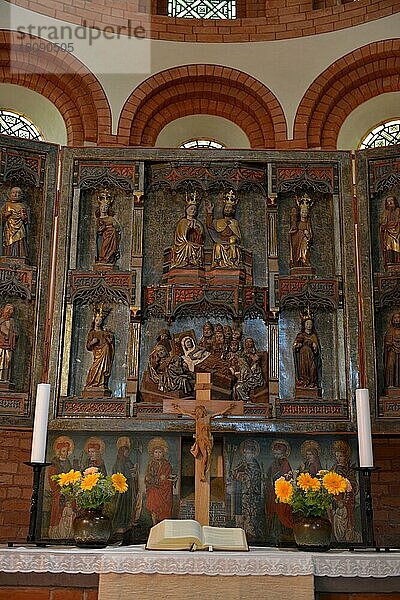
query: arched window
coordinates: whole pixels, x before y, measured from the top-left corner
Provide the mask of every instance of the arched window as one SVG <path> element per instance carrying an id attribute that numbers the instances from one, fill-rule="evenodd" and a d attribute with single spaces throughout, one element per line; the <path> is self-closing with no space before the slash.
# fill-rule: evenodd
<path id="1" fill-rule="evenodd" d="M 207 149 L 205 148 L 218 149 L 225 148 L 226 146 L 220 142 L 213 139 L 201 138 L 194 138 L 196 139 L 191 139 L 184 142 L 179 146 L 180 148 L 191 149 Z"/>
<path id="2" fill-rule="evenodd" d="M 360 149 L 374 148 L 400 144 L 400 119 L 393 120 L 387 121 L 376 126 L 365 135 L 362 139 L 359 146 Z"/>
<path id="3" fill-rule="evenodd" d="M 33 140 L 42 140 L 44 139 L 43 135 L 37 127 L 32 122 L 28 117 L 8 109 L 0 109 L 0 134 L 14 136 L 21 138 Z"/>
<path id="4" fill-rule="evenodd" d="M 236 0 L 168 0 L 167 12 L 168 16 L 182 18 L 211 19 L 236 19 Z"/>

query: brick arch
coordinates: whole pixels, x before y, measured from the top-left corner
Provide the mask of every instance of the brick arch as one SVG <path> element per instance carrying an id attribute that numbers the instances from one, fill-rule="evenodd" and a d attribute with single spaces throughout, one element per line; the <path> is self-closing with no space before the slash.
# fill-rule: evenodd
<path id="1" fill-rule="evenodd" d="M 392 39 L 372 43 L 357 49 L 346 55 L 328 67 L 310 86 L 300 102 L 295 119 L 294 132 L 294 140 L 297 148 L 320 148 L 328 150 L 336 149 L 339 132 L 342 125 L 351 112 L 361 104 L 373 97 L 386 92 L 400 91 L 400 39 Z"/>
<path id="2" fill-rule="evenodd" d="M 26 34 L 23 39 L 17 31 L 0 30 L 0 82 L 20 85 L 35 91 L 49 99 L 57 108 L 65 121 L 69 145 L 82 145 L 86 142 L 98 143 L 111 133 L 111 111 L 103 88 L 93 73 L 71 54 L 60 51 L 56 52 L 53 44 L 46 40 Z M 28 44 L 41 44 L 43 48 L 33 52 L 29 51 Z"/>
<path id="3" fill-rule="evenodd" d="M 247 135 L 252 148 L 275 148 L 286 139 L 287 132 L 285 116 L 280 104 L 272 92 L 263 84 L 249 75 L 236 69 L 213 65 L 195 65 L 177 67 L 160 72 L 145 81 L 136 88 L 126 102 L 121 113 L 118 131 L 118 142 L 122 144 L 154 146 L 159 133 L 169 123 L 181 117 L 196 114 L 205 114 L 224 117 L 238 125 Z"/>

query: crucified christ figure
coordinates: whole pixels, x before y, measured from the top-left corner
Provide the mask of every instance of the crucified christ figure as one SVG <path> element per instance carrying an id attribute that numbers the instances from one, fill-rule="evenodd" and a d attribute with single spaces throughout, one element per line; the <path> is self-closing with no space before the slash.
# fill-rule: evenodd
<path id="1" fill-rule="evenodd" d="M 181 409 L 179 405 L 175 404 L 172 405 L 180 414 L 194 418 L 196 426 L 195 438 L 195 442 L 190 450 L 195 459 L 200 461 L 200 480 L 204 482 L 206 479 L 207 472 L 209 472 L 211 456 L 213 445 L 213 437 L 211 431 L 211 419 L 217 416 L 221 416 L 230 412 L 235 406 L 232 402 L 227 408 L 222 411 L 214 413 L 209 413 L 204 405 L 197 406 L 193 412 L 186 412 Z"/>

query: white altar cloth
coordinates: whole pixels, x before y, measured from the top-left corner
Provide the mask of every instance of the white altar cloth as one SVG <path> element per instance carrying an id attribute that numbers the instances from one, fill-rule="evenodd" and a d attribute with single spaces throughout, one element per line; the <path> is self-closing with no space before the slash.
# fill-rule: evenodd
<path id="1" fill-rule="evenodd" d="M 78 573 L 87 574 L 96 573 L 189 575 L 228 576 L 291 576 L 306 575 L 336 577 L 400 577 L 400 552 L 345 551 L 331 551 L 324 553 L 312 553 L 272 548 L 251 548 L 250 552 L 224 552 L 148 551 L 142 546 L 114 547 L 98 550 L 86 550 L 73 547 L 56 547 L 36 548 L 20 546 L 12 548 L 0 547 L 0 571 L 11 573 Z"/>

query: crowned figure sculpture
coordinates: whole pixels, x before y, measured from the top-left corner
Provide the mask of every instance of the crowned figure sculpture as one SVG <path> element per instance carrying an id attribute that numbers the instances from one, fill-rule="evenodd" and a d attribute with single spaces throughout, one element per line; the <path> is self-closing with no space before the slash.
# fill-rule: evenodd
<path id="1" fill-rule="evenodd" d="M 109 189 L 103 189 L 98 192 L 97 198 L 98 208 L 96 211 L 96 223 L 97 227 L 96 244 L 96 258 L 95 269 L 110 270 L 116 268 L 115 264 L 120 255 L 119 249 L 121 237 L 121 226 L 115 218 L 112 206 L 112 197 Z"/>
<path id="2" fill-rule="evenodd" d="M 209 201 L 206 202 L 206 209 L 207 213 L 206 220 L 206 224 L 211 238 L 213 242 L 213 246 L 211 268 L 232 269 L 240 269 L 242 266 L 242 257 L 241 244 L 242 236 L 238 220 L 236 218 L 236 209 L 238 201 L 232 188 L 224 197 L 223 216 L 218 219 L 214 219 L 214 205 Z"/>
<path id="3" fill-rule="evenodd" d="M 200 268 L 204 267 L 204 243 L 205 239 L 204 226 L 197 217 L 200 200 L 196 191 L 190 193 L 186 192 L 185 199 L 185 216 L 178 221 L 175 231 L 174 238 L 174 243 L 171 249 L 171 268 Z"/>
<path id="4" fill-rule="evenodd" d="M 99 398 L 110 397 L 112 393 L 108 386 L 115 353 L 115 341 L 114 334 L 109 330 L 104 328 L 104 321 L 111 311 L 111 309 L 103 304 L 94 305 L 92 324 L 87 336 L 86 349 L 93 353 L 93 363 L 89 370 L 84 388 L 82 394 L 83 397 L 92 398 Z"/>
<path id="5" fill-rule="evenodd" d="M 310 249 L 313 239 L 313 235 L 311 219 L 311 209 L 314 202 L 306 193 L 299 197 L 295 198 L 297 206 L 292 208 L 291 212 L 289 236 L 290 250 L 290 268 L 299 271 L 304 274 L 314 272 L 314 270 L 311 266 L 310 257 Z"/>

